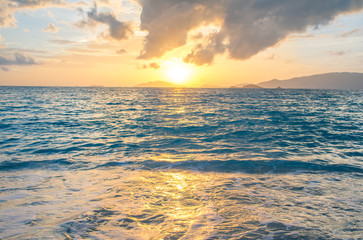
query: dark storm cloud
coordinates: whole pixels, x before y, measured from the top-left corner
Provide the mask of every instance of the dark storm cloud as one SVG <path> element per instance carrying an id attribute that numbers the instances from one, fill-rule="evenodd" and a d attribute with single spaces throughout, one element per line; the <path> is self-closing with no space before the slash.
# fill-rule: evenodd
<path id="1" fill-rule="evenodd" d="M 109 29 L 109 35 L 113 38 L 117 40 L 123 40 L 127 39 L 131 36 L 132 36 L 134 31 L 133 30 L 132 24 L 128 22 L 122 22 L 118 20 L 116 16 L 112 13 L 110 12 L 106 12 L 98 13 L 96 3 L 94 3 L 94 7 L 89 10 L 86 14 L 86 19 L 78 23 L 78 26 L 82 27 L 89 26 L 93 26 L 100 23 L 108 25 Z"/>
<path id="2" fill-rule="evenodd" d="M 210 64 L 216 54 L 227 52 L 232 59 L 246 59 L 269 47 L 273 46 L 291 34 L 304 31 L 309 27 L 317 27 L 327 24 L 340 14 L 362 10 L 363 6 L 362 0 L 285 0 L 168 0 L 138 0 L 143 8 L 141 16 L 141 29 L 149 31 L 140 58 L 148 59 L 161 56 L 168 51 L 186 44 L 189 32 L 201 26 L 212 24 L 220 26 L 220 30 L 217 34 L 207 35 L 203 46 L 198 46 L 184 59 L 188 62 L 192 62 L 200 65 L 205 64 Z"/>
<path id="3" fill-rule="evenodd" d="M 38 64 L 33 58 L 24 56 L 23 54 L 19 53 L 14 53 L 14 56 L 11 58 L 6 58 L 2 56 L 0 56 L 0 66 L 3 65 L 5 66 L 10 65 L 36 65 Z"/>

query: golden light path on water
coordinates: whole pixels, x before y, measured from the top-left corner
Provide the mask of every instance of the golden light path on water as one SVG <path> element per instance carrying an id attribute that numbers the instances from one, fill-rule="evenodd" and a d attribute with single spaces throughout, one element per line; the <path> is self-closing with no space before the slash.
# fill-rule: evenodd
<path id="1" fill-rule="evenodd" d="M 98 218 L 106 218 L 108 223 L 97 226 L 99 233 L 107 231 L 108 235 L 114 232 L 113 237 L 121 236 L 132 239 L 205 239 L 215 234 L 218 225 L 229 226 L 223 230 L 236 228 L 240 229 L 244 222 L 258 221 L 258 216 L 250 210 L 240 208 L 237 197 L 246 193 L 234 194 L 230 196 L 224 196 L 223 189 L 229 180 L 220 174 L 211 173 L 199 174 L 188 171 L 169 170 L 151 171 L 142 170 L 129 176 L 126 181 L 116 182 L 112 188 L 113 196 L 99 196 L 102 201 L 101 208 L 96 214 Z M 91 213 L 87 218 L 93 218 L 95 213 Z"/>

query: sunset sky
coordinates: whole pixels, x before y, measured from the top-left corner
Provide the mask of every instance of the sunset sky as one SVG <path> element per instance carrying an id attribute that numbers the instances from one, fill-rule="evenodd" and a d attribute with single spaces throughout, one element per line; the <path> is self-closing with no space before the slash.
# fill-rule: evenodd
<path id="1" fill-rule="evenodd" d="M 169 0 L 111 0 L 89 1 L 61 0 L 0 0 L 0 85 L 53 86 L 88 86 L 92 85 L 115 86 L 131 86 L 150 81 L 165 81 L 196 87 L 207 84 L 225 87 L 243 83 L 256 83 L 276 78 L 281 79 L 330 72 L 363 72 L 363 0 L 357 0 Z"/>

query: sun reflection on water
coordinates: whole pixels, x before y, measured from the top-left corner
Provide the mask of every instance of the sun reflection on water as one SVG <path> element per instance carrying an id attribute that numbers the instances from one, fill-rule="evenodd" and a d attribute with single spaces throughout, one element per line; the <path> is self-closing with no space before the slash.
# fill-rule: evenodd
<path id="1" fill-rule="evenodd" d="M 160 169 L 152 171 L 141 171 L 130 179 L 129 183 L 120 186 L 118 190 L 118 196 L 122 196 L 122 198 L 116 198 L 114 204 L 118 208 L 123 205 L 120 200 L 132 203 L 127 208 L 123 208 L 122 226 L 126 229 L 124 230 L 134 235 L 137 231 L 140 237 L 134 239 L 206 239 L 219 231 L 218 228 L 232 227 L 233 231 L 237 231 L 233 226 L 237 228 L 245 222 L 253 221 L 257 221 L 256 215 L 251 213 L 251 210 L 245 209 L 243 202 L 239 202 L 240 199 L 246 198 L 246 192 L 240 192 L 232 191 L 233 195 L 230 197 L 224 193 L 226 184 L 224 174 L 212 173 L 205 173 L 201 174 L 193 171 L 183 170 Z M 161 162 L 165 161 L 176 162 L 182 160 L 167 154 L 152 157 L 154 162 Z"/>
<path id="2" fill-rule="evenodd" d="M 328 201 L 331 209 L 320 209 L 321 214 L 313 220 L 328 222 L 332 210 L 343 204 L 335 201 L 332 195 L 325 199 L 320 195 L 320 191 L 328 188 L 320 184 L 315 174 L 313 183 L 306 185 L 313 177 L 309 174 L 302 176 L 298 182 L 293 175 L 255 175 L 240 173 L 204 172 L 178 169 L 167 169 L 155 167 L 151 170 L 139 169 L 135 171 L 128 171 L 118 168 L 92 170 L 55 178 L 51 180 L 54 187 L 55 199 L 48 198 L 41 204 L 52 203 L 47 210 L 39 213 L 29 224 L 37 225 L 41 223 L 45 231 L 52 231 L 45 226 L 53 224 L 48 217 L 50 213 L 58 219 L 62 224 L 58 233 L 69 238 L 114 239 L 209 239 L 217 238 L 240 239 L 260 239 L 261 234 L 268 234 L 268 232 L 286 232 L 287 226 L 297 226 L 304 231 L 302 223 L 311 218 L 315 208 L 319 207 L 322 203 Z M 154 157 L 155 161 L 163 162 L 168 159 L 174 164 L 179 158 L 168 154 Z M 52 210 L 56 204 L 61 204 L 55 209 L 73 208 L 73 212 Z M 68 196 L 65 200 L 57 203 L 57 199 L 61 196 Z M 40 201 L 27 196 L 27 202 Z M 45 189 L 44 195 L 49 196 L 49 189 Z M 318 196 L 314 198 L 306 195 L 307 193 Z M 276 204 L 284 207 L 275 208 Z M 40 206 L 33 205 L 34 210 Z M 43 219 L 39 223 L 37 219 Z M 325 211 L 330 214 L 324 215 Z M 293 189 L 293 193 L 288 189 Z"/>

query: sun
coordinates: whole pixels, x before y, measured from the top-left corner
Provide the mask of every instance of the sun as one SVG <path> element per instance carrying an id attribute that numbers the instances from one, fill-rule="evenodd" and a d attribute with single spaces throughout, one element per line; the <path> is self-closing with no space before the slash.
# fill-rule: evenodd
<path id="1" fill-rule="evenodd" d="M 165 72 L 170 81 L 176 84 L 182 84 L 189 80 L 189 79 L 191 75 L 191 70 L 188 64 L 186 64 L 180 61 L 173 61 L 169 62 L 166 62 L 165 65 Z"/>

